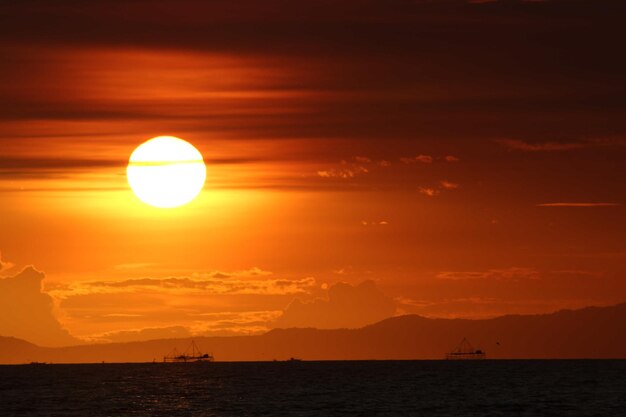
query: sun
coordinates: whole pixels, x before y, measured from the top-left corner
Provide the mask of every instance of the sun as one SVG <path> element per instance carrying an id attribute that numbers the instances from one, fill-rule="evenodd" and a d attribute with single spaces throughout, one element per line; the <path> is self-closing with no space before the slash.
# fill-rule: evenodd
<path id="1" fill-rule="evenodd" d="M 206 167 L 201 153 L 190 143 L 180 138 L 169 136 L 160 136 L 151 139 L 138 146 L 130 156 L 127 168 L 127 177 L 130 187 L 138 198 L 145 203 L 160 208 L 173 208 L 189 203 L 200 193 L 206 178 Z"/>

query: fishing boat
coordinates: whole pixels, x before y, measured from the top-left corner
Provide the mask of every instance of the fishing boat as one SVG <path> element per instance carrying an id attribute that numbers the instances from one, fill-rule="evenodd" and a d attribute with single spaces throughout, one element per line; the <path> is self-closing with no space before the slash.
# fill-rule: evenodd
<path id="1" fill-rule="evenodd" d="M 203 353 L 198 347 L 193 339 L 190 345 L 183 353 L 179 353 L 175 347 L 171 353 L 163 357 L 163 362 L 170 363 L 187 363 L 191 362 L 196 363 L 211 362 L 215 361 L 213 355 L 208 353 Z"/>
<path id="2" fill-rule="evenodd" d="M 459 344 L 456 349 L 450 352 L 446 353 L 446 360 L 481 360 L 486 358 L 486 352 L 480 349 L 475 349 L 466 338 L 464 338 Z"/>

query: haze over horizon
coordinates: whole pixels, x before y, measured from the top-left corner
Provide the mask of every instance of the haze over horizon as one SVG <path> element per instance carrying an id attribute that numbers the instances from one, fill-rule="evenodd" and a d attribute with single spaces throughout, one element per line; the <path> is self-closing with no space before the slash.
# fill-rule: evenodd
<path id="1" fill-rule="evenodd" d="M 321 329 L 356 328 L 408 313 L 427 317 L 481 319 L 511 314 L 538 314 L 590 306 L 611 306 L 626 301 L 626 184 L 623 165 L 626 155 L 626 57 L 621 52 L 626 8 L 622 0 L 356 1 L 193 1 L 128 2 L 27 0 L 8 4 L 0 9 L 0 200 L 0 336 L 19 338 L 44 346 L 206 336 L 258 335 L 275 328 L 310 327 Z M 207 180 L 195 200 L 175 208 L 157 208 L 144 203 L 130 187 L 126 175 L 130 155 L 138 146 L 156 136 L 175 136 L 191 143 L 204 159 Z M 163 160 L 143 160 L 137 163 L 146 173 Z"/>

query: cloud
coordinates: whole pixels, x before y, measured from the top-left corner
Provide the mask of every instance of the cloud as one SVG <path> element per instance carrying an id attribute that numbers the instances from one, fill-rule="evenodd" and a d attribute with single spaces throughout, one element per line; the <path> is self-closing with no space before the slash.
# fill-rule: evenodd
<path id="1" fill-rule="evenodd" d="M 244 277 L 255 277 L 268 276 L 273 275 L 273 272 L 264 270 L 255 266 L 248 269 L 231 272 L 216 271 L 205 273 L 193 273 L 191 277 L 202 278 L 230 278 L 235 277 L 239 278 Z"/>
<path id="2" fill-rule="evenodd" d="M 433 197 L 437 196 L 440 192 L 439 190 L 433 188 L 425 187 L 419 187 L 418 191 L 422 194 L 423 194 L 429 197 Z"/>
<path id="3" fill-rule="evenodd" d="M 190 316 L 186 324 L 161 327 L 149 327 L 108 332 L 89 337 L 89 341 L 100 343 L 117 343 L 162 339 L 183 338 L 198 336 L 230 336 L 260 334 L 268 331 L 268 324 L 276 319 L 282 313 L 278 311 L 247 311 L 241 312 L 201 313 Z"/>
<path id="4" fill-rule="evenodd" d="M 547 203 L 537 204 L 538 207 L 610 207 L 621 206 L 621 203 L 592 202 L 560 202 L 558 203 Z"/>
<path id="5" fill-rule="evenodd" d="M 75 282 L 62 287 L 51 289 L 50 293 L 57 298 L 62 299 L 80 295 L 103 294 L 142 293 L 148 291 L 157 294 L 161 293 L 174 294 L 235 295 L 284 295 L 306 293 L 312 288 L 316 286 L 316 280 L 312 276 L 300 279 L 255 279 L 250 277 L 261 277 L 269 272 L 254 268 L 249 270 L 232 273 L 215 272 L 205 273 L 196 273 L 189 277 L 137 278 L 113 281 L 89 281 Z"/>
<path id="6" fill-rule="evenodd" d="M 126 330 L 103 333 L 103 334 L 91 337 L 89 341 L 105 343 L 120 343 L 138 341 L 175 338 L 184 338 L 192 336 L 192 334 L 189 329 L 183 326 L 170 326 L 168 327 L 147 328 L 132 330 Z"/>
<path id="7" fill-rule="evenodd" d="M 46 275 L 29 265 L 16 275 L 0 280 L 0 335 L 21 338 L 36 344 L 47 346 L 56 346 L 76 344 L 78 340 L 71 336 L 67 330 L 63 328 L 53 313 L 53 299 L 47 294 L 42 292 L 42 281 Z"/>
<path id="8" fill-rule="evenodd" d="M 533 279 L 531 280 L 539 279 L 540 275 L 539 271 L 532 268 L 516 267 L 510 267 L 512 268 L 496 269 L 492 269 L 484 271 L 444 271 L 440 272 L 435 276 L 439 279 L 446 280 L 499 280 L 516 281 Z"/>
<path id="9" fill-rule="evenodd" d="M 8 261 L 3 260 L 1 251 L 0 253 L 0 272 L 2 272 L 12 268 L 14 265 L 14 264 Z"/>
<path id="10" fill-rule="evenodd" d="M 499 139 L 494 141 L 512 150 L 516 150 L 530 152 L 558 151 L 562 151 L 583 148 L 588 146 L 592 146 L 592 144 L 587 142 L 553 142 L 531 143 L 525 142 L 521 140 L 509 139 Z"/>
<path id="11" fill-rule="evenodd" d="M 357 156 L 346 160 L 341 160 L 337 167 L 315 171 L 318 177 L 331 179 L 335 178 L 344 180 L 351 179 L 370 173 L 372 169 L 383 168 L 387 168 L 392 165 L 389 161 L 383 160 L 375 161 L 368 157 L 364 156 Z"/>
<path id="12" fill-rule="evenodd" d="M 365 269 L 356 268 L 351 265 L 348 265 L 332 270 L 332 274 L 343 275 L 359 275 L 357 276 L 371 275 L 372 271 Z M 321 289 L 328 289 L 328 284 L 321 284 L 326 287 Z"/>
<path id="13" fill-rule="evenodd" d="M 275 277 L 270 271 L 255 267 L 230 272 L 214 271 L 196 273 L 183 276 L 150 277 L 109 280 L 75 281 L 50 286 L 47 293 L 57 300 L 64 313 L 64 318 L 69 328 L 80 330 L 80 336 L 89 340 L 125 340 L 155 337 L 155 331 L 139 332 L 143 329 L 185 327 L 193 335 L 231 335 L 257 333 L 269 330 L 268 323 L 273 322 L 285 306 L 297 295 L 308 299 L 320 292 L 319 286 L 314 277 L 294 278 Z M 98 329 L 99 335 L 85 329 Z"/>
<path id="14" fill-rule="evenodd" d="M 434 160 L 433 156 L 420 154 L 414 157 L 404 157 L 400 158 L 400 161 L 406 164 L 422 163 L 427 164 L 431 164 Z"/>
<path id="15" fill-rule="evenodd" d="M 200 322 L 195 322 L 190 329 L 194 335 L 207 336 L 233 336 L 240 335 L 261 334 L 267 332 L 270 325 L 283 313 L 280 311 L 246 311 L 244 312 L 226 312 L 202 314 L 197 315 L 203 320 Z"/>
<path id="16" fill-rule="evenodd" d="M 459 184 L 450 182 L 451 181 L 442 180 L 440 183 L 441 187 L 448 190 L 451 190 L 459 188 Z"/>
<path id="17" fill-rule="evenodd" d="M 425 195 L 429 197 L 435 197 L 439 195 L 443 191 L 449 191 L 457 189 L 461 186 L 457 183 L 454 183 L 450 181 L 444 180 L 440 180 L 437 186 L 431 187 L 419 187 L 418 192 Z"/>
<path id="18" fill-rule="evenodd" d="M 337 328 L 358 328 L 384 319 L 394 315 L 396 310 L 396 302 L 381 292 L 373 281 L 368 280 L 356 286 L 340 283 L 330 286 L 328 290 L 328 300 L 317 300 L 306 303 L 296 299 L 286 308 L 283 314 L 275 321 L 274 326 L 283 328 L 294 327 Z"/>
<path id="19" fill-rule="evenodd" d="M 60 176 L 64 175 L 69 171 L 85 171 L 89 172 L 99 168 L 122 168 L 126 167 L 128 162 L 124 159 L 95 159 L 86 157 L 84 158 L 69 158 L 56 156 L 50 158 L 34 157 L 18 157 L 0 156 L 0 177 L 26 177 L 35 178 Z M 262 162 L 274 162 L 277 158 L 254 158 L 225 157 L 221 158 L 205 158 L 204 162 L 210 165 L 233 165 L 252 164 Z"/>
<path id="20" fill-rule="evenodd" d="M 418 162 L 425 163 L 429 164 L 433 162 L 433 157 L 429 155 L 419 155 L 415 157 L 415 160 Z"/>
<path id="21" fill-rule="evenodd" d="M 530 142 L 513 139 L 497 139 L 493 141 L 513 150 L 529 152 L 540 152 L 563 151 L 586 148 L 599 147 L 613 147 L 626 145 L 626 140 L 619 138 L 610 138 L 581 139 L 574 141 L 559 141 L 537 142 Z"/>
<path id="22" fill-rule="evenodd" d="M 400 161 L 405 164 L 414 164 L 416 163 L 431 164 L 436 161 L 443 161 L 449 163 L 459 162 L 460 158 L 452 155 L 440 156 L 435 156 L 429 155 L 422 154 L 412 157 L 401 157 Z"/>
<path id="23" fill-rule="evenodd" d="M 156 327 L 148 326 L 107 332 L 86 337 L 90 342 L 103 343 L 127 342 L 147 340 L 194 337 L 199 336 L 231 336 L 257 334 L 262 334 L 269 330 L 268 324 L 274 321 L 283 312 L 279 311 L 223 311 L 225 312 L 197 313 L 190 314 L 184 324 L 177 324 L 168 326 Z"/>
<path id="24" fill-rule="evenodd" d="M 377 221 L 366 221 L 364 220 L 360 223 L 364 226 L 385 226 L 389 225 L 389 222 L 385 220 Z"/>
<path id="25" fill-rule="evenodd" d="M 357 164 L 350 164 L 345 161 L 342 161 L 342 168 L 333 168 L 326 170 L 320 170 L 316 172 L 319 177 L 326 178 L 351 179 L 361 175 L 369 173 L 369 170 L 365 166 Z"/>

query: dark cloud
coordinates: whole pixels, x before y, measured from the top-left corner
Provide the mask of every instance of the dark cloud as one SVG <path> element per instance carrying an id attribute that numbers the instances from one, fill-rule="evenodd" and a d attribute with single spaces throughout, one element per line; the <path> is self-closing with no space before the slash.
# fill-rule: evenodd
<path id="1" fill-rule="evenodd" d="M 61 157 L 49 158 L 27 157 L 0 157 L 0 178 L 4 177 L 17 178 L 46 178 L 61 177 L 66 175 L 70 172 L 83 171 L 93 172 L 94 169 L 103 168 L 116 168 L 123 173 L 129 161 L 123 160 L 115 160 L 80 158 L 65 158 Z M 250 164 L 260 162 L 268 162 L 270 158 L 264 160 L 257 158 L 205 158 L 204 160 L 207 165 L 231 165 Z M 100 190 L 101 188 L 93 188 Z"/>
<path id="2" fill-rule="evenodd" d="M 282 316 L 277 319 L 273 326 L 282 328 L 295 327 L 336 328 L 356 328 L 379 321 L 394 315 L 396 308 L 395 301 L 385 295 L 378 289 L 373 281 L 366 281 L 354 287 L 344 283 L 335 284 L 328 289 L 328 300 L 316 300 L 307 304 L 296 299 L 286 308 Z"/>
<path id="3" fill-rule="evenodd" d="M 45 274 L 29 266 L 14 276 L 0 279 L 0 335 L 11 336 L 26 340 L 36 344 L 47 346 L 58 346 L 75 344 L 79 341 L 71 336 L 61 325 L 53 314 L 53 299 L 47 294 L 42 292 L 42 282 Z"/>
<path id="4" fill-rule="evenodd" d="M 538 207 L 616 207 L 622 205 L 619 203 L 597 202 L 559 202 L 555 203 L 547 203 L 537 204 Z"/>
<path id="5" fill-rule="evenodd" d="M 560 134 L 606 133 L 616 129 L 623 131 L 626 56 L 616 53 L 626 35 L 623 2 L 616 0 L 601 2 L 592 0 L 540 2 L 506 1 L 475 5 L 464 1 L 411 2 L 346 1 L 339 5 L 331 1 L 274 2 L 131 1 L 122 3 L 65 1 L 52 4 L 36 1 L 13 2 L 2 9 L 0 35 L 14 46 L 3 49 L 0 76 L 13 82 L 2 87 L 1 117 L 12 120 L 52 119 L 59 120 L 127 120 L 191 124 L 200 123 L 199 130 L 242 132 L 245 136 L 258 135 L 276 138 L 311 137 L 392 138 L 399 141 L 432 136 L 462 137 L 543 136 L 558 128 Z M 63 61 L 70 58 L 33 47 L 41 44 L 53 48 L 142 48 L 156 52 L 188 50 L 199 54 L 226 54 L 236 57 L 263 57 L 255 63 L 241 62 L 240 66 L 282 69 L 277 76 L 256 78 L 245 86 L 248 90 L 319 93 L 314 97 L 300 96 L 238 100 L 215 98 L 201 102 L 171 99 L 122 98 L 105 100 L 81 99 L 55 84 L 40 90 L 36 81 L 54 74 L 56 80 L 63 75 Z M 80 85 L 84 74 L 80 72 L 65 84 Z M 160 65 L 185 68 L 183 59 Z M 235 107 L 236 113 L 216 110 Z M 97 74 L 106 74 L 110 62 Z M 57 71 L 46 72 L 50 67 L 60 66 Z"/>

